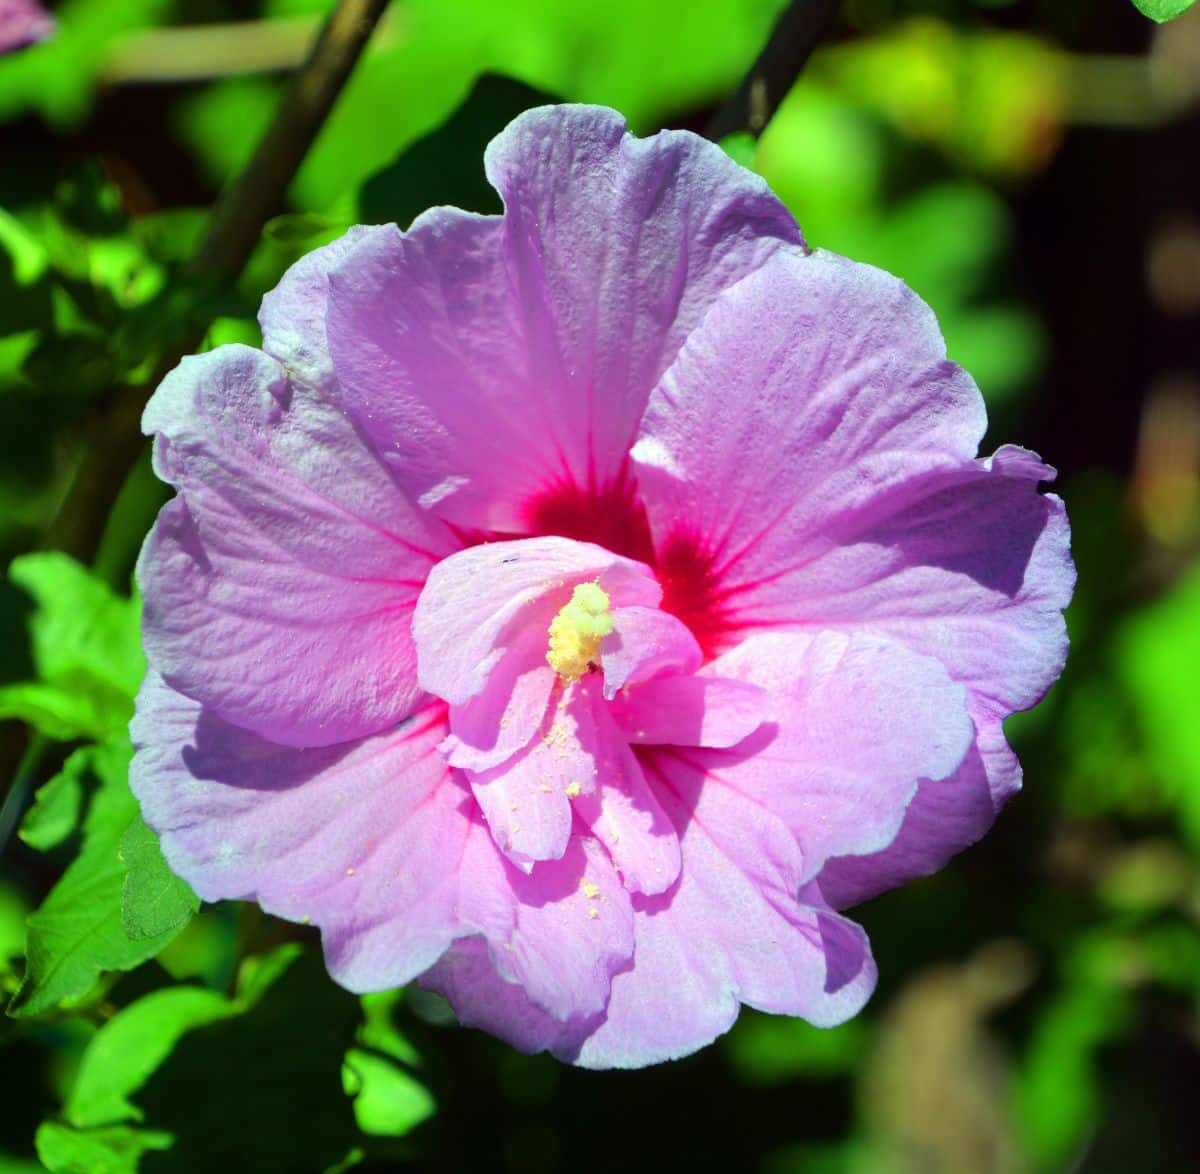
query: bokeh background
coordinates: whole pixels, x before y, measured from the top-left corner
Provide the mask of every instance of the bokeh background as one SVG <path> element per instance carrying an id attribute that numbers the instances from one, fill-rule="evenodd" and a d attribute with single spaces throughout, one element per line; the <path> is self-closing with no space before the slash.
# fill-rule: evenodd
<path id="1" fill-rule="evenodd" d="M 1073 524 L 1080 585 L 1069 615 L 1073 649 L 1065 675 L 1038 710 L 1008 722 L 1027 780 L 989 837 L 941 873 L 861 908 L 881 968 L 879 991 L 862 1017 L 832 1032 L 745 1011 L 731 1034 L 692 1059 L 633 1074 L 578 1072 L 454 1026 L 443 1005 L 416 992 L 356 1001 L 327 982 L 307 938 L 233 903 L 181 918 L 156 956 L 136 967 L 127 959 L 82 990 L 0 1024 L 0 1171 L 251 1170 L 712 1170 L 873 1174 L 1200 1169 L 1200 38 L 1200 7 L 1160 27 L 1122 0 L 846 0 L 829 34 L 759 140 L 736 136 L 726 148 L 772 183 L 814 243 L 881 266 L 906 279 L 937 311 L 952 355 L 976 375 L 991 412 L 989 443 L 1022 442 L 1056 465 Z M 8 776 L 25 754 L 2 824 L 69 760 L 9 843 L 0 866 L 0 985 L 7 1000 L 25 973 L 26 923 L 81 850 L 102 851 L 104 802 L 129 818 L 128 800 L 105 784 L 104 749 L 119 737 L 140 672 L 129 574 L 141 539 L 164 496 L 143 453 L 120 485 L 95 487 L 83 536 L 65 542 L 92 570 L 26 552 L 57 541 L 54 521 L 113 389 L 151 379 L 155 340 L 186 317 L 213 343 L 258 339 L 254 310 L 289 262 L 354 222 L 406 221 L 434 201 L 491 208 L 479 157 L 488 136 L 540 95 L 614 105 L 641 134 L 666 126 L 702 130 L 755 58 L 783 5 L 777 0 L 395 0 L 236 288 L 198 288 L 183 271 L 218 189 L 249 157 L 329 0 L 66 0 L 53 40 L 0 61 L 0 556 L 16 560 L 0 590 L 0 742 Z"/>

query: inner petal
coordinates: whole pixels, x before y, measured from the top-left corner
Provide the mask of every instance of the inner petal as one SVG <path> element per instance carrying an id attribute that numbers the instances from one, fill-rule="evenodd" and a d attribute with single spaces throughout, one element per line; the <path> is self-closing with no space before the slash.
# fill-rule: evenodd
<path id="1" fill-rule="evenodd" d="M 591 834 L 603 845 L 628 890 L 653 895 L 673 885 L 679 869 L 678 835 L 642 771 L 633 743 L 731 745 L 760 724 L 767 712 L 754 685 L 696 678 L 702 659 L 701 648 L 682 620 L 656 607 L 662 592 L 648 567 L 590 544 L 549 537 L 483 544 L 454 554 L 435 567 L 419 600 L 414 621 L 420 683 L 448 703 L 450 734 L 441 747 L 450 765 L 463 771 L 495 844 L 510 861 L 529 874 L 542 862 L 561 859 L 575 836 Z"/>

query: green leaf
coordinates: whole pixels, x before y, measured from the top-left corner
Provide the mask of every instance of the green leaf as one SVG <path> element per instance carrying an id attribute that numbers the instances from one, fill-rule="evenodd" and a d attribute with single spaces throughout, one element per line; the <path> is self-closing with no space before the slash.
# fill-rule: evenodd
<path id="1" fill-rule="evenodd" d="M 0 718 L 20 718 L 47 735 L 56 739 L 104 738 L 126 727 L 133 711 L 133 699 L 146 669 L 139 634 L 140 605 L 136 600 L 120 597 L 68 556 L 56 553 L 38 553 L 17 557 L 10 566 L 10 579 L 32 596 L 37 606 L 31 620 L 32 653 L 38 680 L 0 686 Z"/>
<path id="2" fill-rule="evenodd" d="M 93 1037 L 82 1058 L 76 1078 L 64 1108 L 64 1116 L 73 1127 L 82 1128 L 142 1121 L 143 1114 L 128 1098 L 139 1089 L 168 1056 L 187 1031 L 238 1013 L 240 1006 L 217 992 L 201 987 L 179 986 L 155 991 L 120 1011 Z"/>
<path id="3" fill-rule="evenodd" d="M 541 0 L 454 0 L 406 0 L 385 18 L 308 155 L 289 194 L 298 208 L 325 211 L 451 114 L 475 80 L 487 71 L 499 72 L 571 101 L 599 102 L 621 110 L 640 133 L 655 130 L 676 113 L 715 103 L 733 87 L 764 42 L 784 0 L 685 0 L 677 4 L 655 4 L 640 0 L 608 0 L 601 4 L 556 4 Z M 277 87 L 260 81 L 261 92 L 242 78 L 200 88 L 180 102 L 180 132 L 215 180 L 223 180 L 248 154 L 277 101 Z M 294 0 L 270 0 L 267 16 L 297 11 Z"/>
<path id="4" fill-rule="evenodd" d="M 168 1149 L 171 1140 L 169 1134 L 120 1126 L 84 1131 L 79 1131 L 55 1122 L 44 1122 L 37 1131 L 36 1144 L 38 1155 L 44 1166 L 54 1174 L 134 1174 L 143 1155 L 148 1151 Z"/>
<path id="5" fill-rule="evenodd" d="M 358 1139 L 353 1108 L 340 1089 L 344 1053 L 353 1040 L 358 1011 L 355 999 L 330 981 L 317 953 L 307 954 L 294 942 L 243 964 L 234 998 L 199 986 L 176 986 L 152 992 L 119 1011 L 93 1036 L 83 1055 L 59 1121 L 43 1124 L 38 1153 L 51 1169 L 132 1171 L 147 1149 L 171 1150 L 160 1168 L 187 1173 L 235 1168 L 261 1172 L 321 1169 L 339 1162 Z M 368 1119 L 395 1127 L 431 1110 L 418 1087 L 378 1071 L 371 1058 L 358 1097 L 367 1096 Z"/>
<path id="6" fill-rule="evenodd" d="M 1196 0 L 1133 0 L 1135 7 L 1146 16 L 1158 23 L 1164 23 L 1177 17 L 1191 8 Z"/>
<path id="7" fill-rule="evenodd" d="M 343 1069 L 343 1085 L 346 1093 L 354 1098 L 354 1113 L 360 1129 L 369 1136 L 401 1137 L 436 1112 L 436 1102 L 424 1085 L 405 1069 L 421 1064 L 420 1053 L 395 1026 L 392 1014 L 403 998 L 403 991 L 393 990 L 363 996 L 361 1000 L 364 1022 L 357 1035 L 359 1046 L 347 1052 Z"/>
<path id="8" fill-rule="evenodd" d="M 750 170 L 756 170 L 757 139 L 749 132 L 737 132 L 724 137 L 718 144 L 727 155 L 740 165 Z"/>
<path id="9" fill-rule="evenodd" d="M 127 869 L 122 892 L 122 926 L 127 936 L 135 942 L 178 931 L 199 909 L 199 899 L 188 884 L 171 871 L 162 853 L 158 837 L 137 814 L 122 836 L 119 853 Z"/>
<path id="10" fill-rule="evenodd" d="M 1102 1045 L 1126 1031 L 1132 1018 L 1129 993 L 1119 987 L 1088 983 L 1066 988 L 1049 1005 L 1037 1021 L 1023 1069 L 1017 1080 L 1015 1103 L 1027 1147 L 1042 1168 L 1061 1168 L 1089 1131 L 1094 1128 L 1103 1110 L 1096 1054 Z"/>
<path id="11" fill-rule="evenodd" d="M 802 1020 L 745 1012 L 724 1043 L 733 1063 L 743 1081 L 753 1084 L 775 1084 L 800 1077 L 827 1078 L 852 1071 L 865 1053 L 868 1041 L 867 1029 L 861 1021 L 854 1020 L 832 1029 L 815 1028 Z"/>
<path id="12" fill-rule="evenodd" d="M 16 1018 L 35 1015 L 87 994 L 103 971 L 131 969 L 155 955 L 177 933 L 177 927 L 154 937 L 132 942 L 123 930 L 121 908 L 126 869 L 118 851 L 122 836 L 137 812 L 137 804 L 128 788 L 127 773 L 131 750 L 127 740 L 123 739 L 77 751 L 68 762 L 68 769 L 86 771 L 97 779 L 83 826 L 83 848 L 38 909 L 28 918 L 26 974 L 7 1012 Z"/>
<path id="13" fill-rule="evenodd" d="M 36 110 L 57 126 L 70 126 L 81 120 L 90 105 L 91 93 L 114 41 L 122 34 L 156 22 L 174 7 L 168 0 L 70 0 L 54 7 L 58 24 L 55 35 L 43 43 L 0 60 L 0 120 L 27 110 Z"/>
<path id="14" fill-rule="evenodd" d="M 364 1133 L 377 1136 L 403 1136 L 436 1112 L 436 1103 L 430 1093 L 418 1080 L 389 1058 L 360 1048 L 352 1048 L 346 1054 L 343 1072 L 343 1086 L 347 1094 L 354 1098 L 354 1112 L 357 1123 Z"/>
<path id="15" fill-rule="evenodd" d="M 18 832 L 19 837 L 29 846 L 40 851 L 48 851 L 65 842 L 76 829 L 83 813 L 85 795 L 92 768 L 91 755 L 73 754 L 60 771 L 36 792 L 35 800 L 23 819 Z"/>
<path id="16" fill-rule="evenodd" d="M 1195 620 L 1200 611 L 1200 562 L 1165 596 L 1130 616 L 1116 635 L 1117 669 L 1133 703 L 1148 757 L 1193 847 L 1200 846 L 1200 683 L 1194 667 L 1200 662 L 1200 627 Z"/>

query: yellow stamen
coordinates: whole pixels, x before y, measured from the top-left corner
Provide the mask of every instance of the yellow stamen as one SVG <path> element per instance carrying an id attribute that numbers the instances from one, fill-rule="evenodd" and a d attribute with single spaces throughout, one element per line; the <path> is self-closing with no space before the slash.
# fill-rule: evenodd
<path id="1" fill-rule="evenodd" d="M 549 628 L 549 646 L 546 657 L 548 663 L 564 682 L 570 683 L 578 680 L 588 671 L 589 665 L 598 658 L 601 639 L 613 631 L 610 596 L 595 582 L 587 582 L 575 587 L 570 601 L 557 613 Z"/>

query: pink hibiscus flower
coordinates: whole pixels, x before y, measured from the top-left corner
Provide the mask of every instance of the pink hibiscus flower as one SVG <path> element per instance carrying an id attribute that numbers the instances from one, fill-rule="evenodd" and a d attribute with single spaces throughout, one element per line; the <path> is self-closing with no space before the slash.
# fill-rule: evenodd
<path id="1" fill-rule="evenodd" d="M 32 0 L 0 0 L 0 55 L 34 44 L 49 37 L 55 29 L 55 22 L 43 8 Z"/>
<path id="2" fill-rule="evenodd" d="M 522 115 L 486 151 L 487 174 L 505 201 L 502 217 L 433 208 L 408 230 L 362 227 L 300 261 L 262 304 L 263 351 L 232 345 L 182 362 L 146 409 L 158 473 L 178 490 L 149 535 L 139 564 L 150 670 L 134 722 L 133 788 L 172 865 L 205 899 L 240 898 L 320 927 L 330 974 L 357 992 L 420 981 L 448 998 L 463 1022 L 590 1067 L 641 1065 L 691 1052 L 730 1027 L 741 1003 L 831 1026 L 858 1012 L 876 980 L 866 935 L 837 910 L 941 864 L 984 833 L 1021 778 L 1000 721 L 1039 699 L 1062 667 L 1066 644 L 1061 614 L 1073 581 L 1063 505 L 1036 489 L 1053 471 L 1015 447 L 977 459 L 986 414 L 974 382 L 947 359 L 932 312 L 894 277 L 806 247 L 792 218 L 761 181 L 697 136 L 669 131 L 640 141 L 607 109 L 554 106 Z"/>

